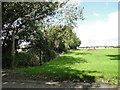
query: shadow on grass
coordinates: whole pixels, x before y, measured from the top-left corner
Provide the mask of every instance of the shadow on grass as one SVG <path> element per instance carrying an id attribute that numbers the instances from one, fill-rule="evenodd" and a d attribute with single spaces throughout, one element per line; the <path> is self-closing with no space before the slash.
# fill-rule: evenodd
<path id="1" fill-rule="evenodd" d="M 77 52 L 69 51 L 65 52 L 65 54 L 69 54 L 76 55 L 93 55 L 91 53 L 79 52 L 76 51 L 80 51 L 78 50 L 75 51 Z"/>
<path id="2" fill-rule="evenodd" d="M 120 60 L 120 55 L 105 55 L 111 58 L 109 59 L 111 60 Z"/>
<path id="3" fill-rule="evenodd" d="M 77 52 L 79 53 L 75 53 L 75 55 L 93 55 L 90 53 L 81 53 Z"/>
<path id="4" fill-rule="evenodd" d="M 75 58 L 71 56 L 61 56 L 55 59 L 57 61 L 53 62 L 59 65 L 62 65 L 60 64 L 65 65 L 74 65 L 76 63 L 86 63 L 88 62 L 84 59 L 80 57 Z M 59 63 L 58 64 L 58 62 L 59 62 Z"/>
<path id="5" fill-rule="evenodd" d="M 78 67 L 78 69 L 74 67 L 76 63 L 80 63 L 78 65 L 81 63 L 87 63 L 87 61 L 82 58 L 74 58 L 71 56 L 61 56 L 57 58 L 51 62 L 42 66 L 36 67 L 32 67 L 24 71 L 27 73 L 31 73 L 29 72 L 33 73 L 34 71 L 34 74 L 39 75 L 45 75 L 45 77 L 49 78 L 48 80 L 50 79 L 56 81 L 72 80 L 77 81 L 91 83 L 95 82 L 95 76 L 92 76 L 89 74 L 94 73 L 100 73 L 96 71 L 82 70 L 81 71 Z"/>
<path id="6" fill-rule="evenodd" d="M 47 77 L 49 74 L 49 77 L 53 80 L 59 81 L 70 80 L 78 81 L 82 82 L 91 83 L 95 82 L 95 76 L 88 75 L 91 73 L 97 73 L 97 71 L 90 71 L 86 70 L 88 71 L 83 70 L 79 70 L 73 69 L 69 67 L 64 67 L 52 66 L 48 66 L 49 70 L 48 68 L 46 73 Z"/>

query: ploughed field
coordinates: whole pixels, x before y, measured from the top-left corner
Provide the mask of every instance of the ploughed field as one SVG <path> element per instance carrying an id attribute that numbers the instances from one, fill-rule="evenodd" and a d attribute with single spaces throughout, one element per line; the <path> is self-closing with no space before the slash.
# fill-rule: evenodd
<path id="1" fill-rule="evenodd" d="M 99 83 L 114 84 L 114 85 L 118 83 L 118 61 L 120 57 L 118 54 L 118 50 L 117 48 L 113 48 L 109 49 L 105 48 L 107 49 L 102 49 L 90 50 L 86 49 L 70 50 L 67 52 L 60 55 L 56 58 L 55 59 L 48 62 L 41 66 L 32 67 L 18 68 L 17 71 L 18 72 L 22 74 L 26 74 L 31 76 L 32 75 L 37 78 L 37 76 L 39 76 L 41 75 L 48 78 L 48 77 L 53 80 L 57 80 L 61 81 L 67 80 L 78 81 L 88 83 Z"/>

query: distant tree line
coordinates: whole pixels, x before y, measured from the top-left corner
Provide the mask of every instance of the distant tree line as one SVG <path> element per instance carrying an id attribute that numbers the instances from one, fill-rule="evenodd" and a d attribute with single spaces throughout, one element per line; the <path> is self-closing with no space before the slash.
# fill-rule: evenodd
<path id="1" fill-rule="evenodd" d="M 84 19 L 83 16 L 83 12 L 82 14 L 83 9 L 78 9 L 78 7 L 73 6 L 68 9 L 63 12 L 62 7 L 66 7 L 65 6 L 67 2 L 62 3 L 54 2 L 2 2 L 2 64 L 3 68 L 12 68 L 24 66 L 28 66 L 41 65 L 53 59 L 60 54 L 60 53 L 65 52 L 70 49 L 75 49 L 82 43 L 76 35 L 72 30 L 73 29 L 75 25 L 75 21 L 78 19 Z M 24 42 L 25 42 L 29 43 L 26 47 L 27 51 L 26 49 L 24 52 L 16 52 L 18 51 L 16 50 L 20 48 L 20 44 Z M 65 15 L 65 11 L 69 13 L 67 18 Z M 59 23 L 55 24 L 52 22 L 56 22 L 58 19 Z M 61 24 L 62 19 L 64 19 L 64 24 Z M 58 14 L 60 18 L 57 18 Z M 75 7 L 74 10 L 72 7 Z"/>

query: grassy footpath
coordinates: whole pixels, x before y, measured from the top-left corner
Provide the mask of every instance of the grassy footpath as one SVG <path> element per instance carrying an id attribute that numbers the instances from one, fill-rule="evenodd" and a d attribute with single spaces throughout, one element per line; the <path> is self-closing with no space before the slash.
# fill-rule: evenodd
<path id="1" fill-rule="evenodd" d="M 53 60 L 41 66 L 32 67 L 22 68 L 18 68 L 17 71 L 21 73 L 36 75 L 40 75 L 42 74 L 50 76 L 52 76 L 54 79 L 55 77 L 62 80 L 78 80 L 82 82 L 87 82 L 91 83 L 93 82 L 102 83 L 117 84 L 118 74 L 118 49 L 114 48 L 116 49 L 100 49 L 92 50 L 88 51 L 87 49 L 73 50 L 71 50 L 63 54 L 62 54 Z"/>

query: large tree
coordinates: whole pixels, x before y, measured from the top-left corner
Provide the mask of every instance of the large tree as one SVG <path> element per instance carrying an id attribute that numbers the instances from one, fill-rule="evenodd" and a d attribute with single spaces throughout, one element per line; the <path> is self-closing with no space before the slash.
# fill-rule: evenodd
<path id="1" fill-rule="evenodd" d="M 33 2 L 35 3 L 31 2 L 3 2 L 2 5 L 2 34 L 3 40 L 2 45 L 3 57 L 6 57 L 6 55 L 12 54 L 13 59 L 12 60 L 12 65 L 10 66 L 14 67 L 14 61 L 15 49 L 15 45 L 19 44 L 18 43 L 18 40 L 15 40 L 15 37 L 19 36 L 19 41 L 27 41 L 28 39 L 28 42 L 30 37 L 36 30 L 35 23 L 38 21 L 43 20 L 43 18 L 47 17 L 49 15 L 53 15 L 56 13 L 54 12 L 58 7 L 58 3 L 56 2 Z"/>
<path id="2" fill-rule="evenodd" d="M 43 58 L 47 60 L 53 59 L 55 56 L 56 52 L 62 52 L 68 49 L 75 48 L 80 45 L 80 41 L 72 31 L 73 27 L 76 26 L 76 20 L 81 19 L 83 20 L 83 12 L 82 14 L 83 9 L 78 8 L 77 6 L 71 5 L 66 5 L 66 1 L 65 3 L 51 2 L 3 2 L 2 5 L 2 16 L 3 21 L 2 28 L 2 36 L 3 40 L 2 44 L 3 60 L 3 65 L 7 64 L 6 60 L 10 61 L 12 69 L 15 65 L 15 52 L 19 45 L 23 42 L 29 42 L 29 47 L 38 55 L 40 60 L 40 64 L 42 64 L 44 60 L 43 59 Z M 5 56 L 10 55 L 10 58 L 12 55 L 12 59 L 8 60 L 8 57 Z M 59 6 L 59 10 L 58 8 Z"/>
<path id="3" fill-rule="evenodd" d="M 47 30 L 47 35 L 51 45 L 54 49 L 55 50 L 59 52 L 61 52 L 65 51 L 69 49 L 76 49 L 81 43 L 81 42 L 74 32 L 72 31 L 73 27 L 74 26 L 65 26 L 67 25 L 63 26 L 57 26 L 59 25 L 51 27 Z"/>

